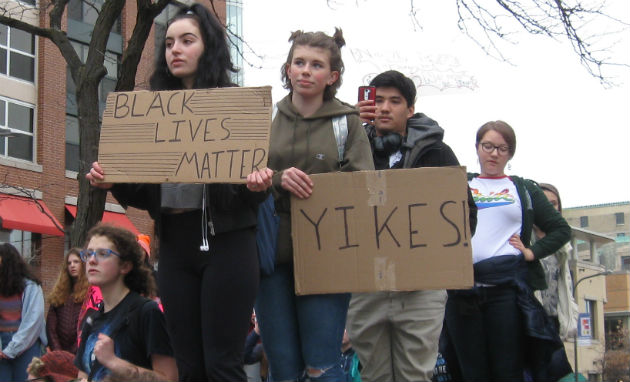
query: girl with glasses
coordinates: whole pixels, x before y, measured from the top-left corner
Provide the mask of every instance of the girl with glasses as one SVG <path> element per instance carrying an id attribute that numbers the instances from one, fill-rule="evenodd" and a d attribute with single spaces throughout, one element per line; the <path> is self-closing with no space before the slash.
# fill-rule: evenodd
<path id="1" fill-rule="evenodd" d="M 570 239 L 570 227 L 550 203 L 535 182 L 504 173 L 507 163 L 515 155 L 516 139 L 513 128 L 503 121 L 492 121 L 483 125 L 477 132 L 475 145 L 481 168 L 481 174 L 469 174 L 469 185 L 478 209 L 476 231 L 472 239 L 474 286 L 471 290 L 450 291 L 445 313 L 445 329 L 459 364 L 447 359 L 450 370 L 459 366 L 462 381 L 526 381 L 526 372 L 535 380 L 557 380 L 571 371 L 564 352 L 564 346 L 539 302 L 535 299 L 533 291 L 547 288 L 540 260 L 562 247 Z M 546 232 L 546 236 L 530 245 L 534 224 Z M 559 364 L 550 363 L 555 352 L 558 356 Z"/>
<path id="2" fill-rule="evenodd" d="M 82 327 L 81 341 L 75 360 L 75 364 L 79 370 L 78 378 L 99 381 L 106 378 L 114 380 L 153 380 L 172 381 L 177 380 L 177 369 L 163 315 L 156 302 L 141 296 L 152 294 L 155 284 L 150 270 L 142 260 L 142 250 L 136 239 L 134 234 L 124 229 L 105 224 L 99 224 L 88 231 L 86 248 L 80 252 L 85 268 L 89 283 L 99 287 L 102 293 L 103 301 L 97 312 L 92 311 L 87 315 Z"/>

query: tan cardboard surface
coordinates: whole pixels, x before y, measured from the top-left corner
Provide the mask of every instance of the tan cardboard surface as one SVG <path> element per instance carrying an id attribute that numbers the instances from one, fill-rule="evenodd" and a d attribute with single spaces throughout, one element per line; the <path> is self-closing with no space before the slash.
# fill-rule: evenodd
<path id="1" fill-rule="evenodd" d="M 254 169 L 266 167 L 271 121 L 271 87 L 235 87 L 225 88 L 151 92 L 147 91 L 125 92 L 114 92 L 109 94 L 103 118 L 99 148 L 99 161 L 105 173 L 105 182 L 176 183 L 211 183 L 216 182 L 245 183 L 247 175 Z"/>
<path id="2" fill-rule="evenodd" d="M 312 175 L 314 190 L 310 199 L 302 200 L 292 197 L 291 207 L 296 293 L 301 295 L 323 293 L 385 291 L 407 291 L 424 289 L 467 288 L 473 286 L 472 256 L 468 216 L 466 167 L 444 167 L 320 174 Z"/>

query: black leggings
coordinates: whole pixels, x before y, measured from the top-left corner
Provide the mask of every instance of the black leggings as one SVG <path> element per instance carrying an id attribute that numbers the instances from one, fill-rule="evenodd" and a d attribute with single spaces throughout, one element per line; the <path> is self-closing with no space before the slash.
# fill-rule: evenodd
<path id="1" fill-rule="evenodd" d="M 180 381 L 247 381 L 243 366 L 243 352 L 259 281 L 259 270 L 254 227 L 210 236 L 210 252 L 201 252 L 199 248 L 201 241 L 201 215 L 199 211 L 174 215 L 162 215 L 158 282 L 162 301 L 164 305 L 167 324 L 178 368 Z"/>

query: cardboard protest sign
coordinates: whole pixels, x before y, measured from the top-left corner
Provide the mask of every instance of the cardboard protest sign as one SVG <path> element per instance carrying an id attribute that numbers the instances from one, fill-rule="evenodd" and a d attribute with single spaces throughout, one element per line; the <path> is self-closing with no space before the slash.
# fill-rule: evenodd
<path id="1" fill-rule="evenodd" d="M 222 88 L 150 92 L 152 91 L 119 92 L 109 93 L 103 118 L 99 146 L 99 161 L 105 173 L 105 182 L 166 183 L 211 183 L 215 182 L 236 183 L 246 183 L 246 177 L 252 170 L 266 167 L 270 131 L 272 102 L 270 87 Z"/>
<path id="2" fill-rule="evenodd" d="M 314 185 L 312 197 L 302 200 L 293 197 L 291 201 L 291 216 L 295 277 L 296 294 L 385 291 L 409 291 L 425 289 L 445 289 L 468 288 L 473 285 L 471 238 L 468 216 L 466 171 L 463 166 L 321 174 L 311 175 Z"/>

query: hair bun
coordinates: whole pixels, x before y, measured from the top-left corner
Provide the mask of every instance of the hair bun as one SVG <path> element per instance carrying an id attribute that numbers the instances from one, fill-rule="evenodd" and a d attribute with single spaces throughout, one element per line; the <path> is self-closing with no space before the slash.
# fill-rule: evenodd
<path id="1" fill-rule="evenodd" d="M 288 40 L 289 42 L 293 42 L 294 41 L 299 37 L 305 33 L 301 30 L 298 30 L 293 32 L 292 31 L 291 35 Z"/>
<path id="2" fill-rule="evenodd" d="M 340 28 L 336 27 L 335 28 L 335 32 L 333 36 L 333 38 L 336 44 L 339 48 L 341 48 L 346 45 L 345 39 L 344 39 L 342 30 Z"/>

